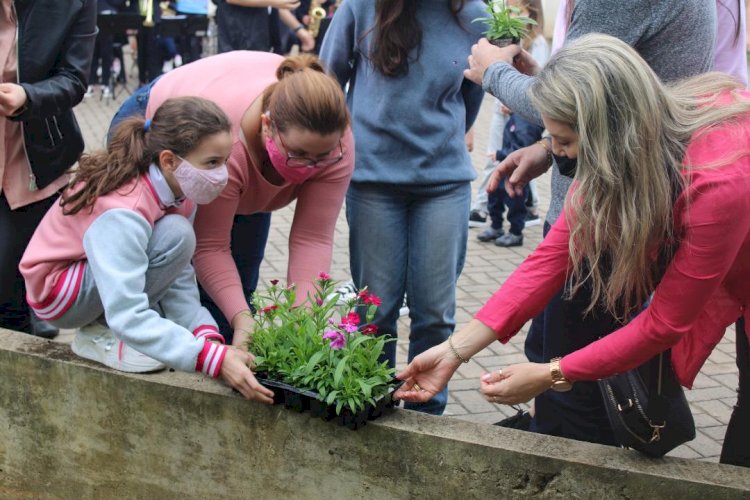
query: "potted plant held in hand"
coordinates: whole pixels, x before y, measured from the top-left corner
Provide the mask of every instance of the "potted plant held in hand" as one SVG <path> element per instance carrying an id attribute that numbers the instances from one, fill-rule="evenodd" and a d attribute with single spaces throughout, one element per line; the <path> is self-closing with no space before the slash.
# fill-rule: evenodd
<path id="1" fill-rule="evenodd" d="M 335 289 L 335 282 L 325 273 L 321 273 L 315 283 L 316 292 L 301 305 L 295 307 L 296 294 L 294 287 L 281 287 L 275 279 L 266 293 L 255 293 L 254 303 L 258 309 L 251 337 L 247 346 L 254 355 L 259 381 L 273 390 L 276 402 L 299 411 L 310 410 L 314 415 L 329 419 L 338 418 L 340 424 L 355 429 L 381 414 L 385 407 L 394 406 L 391 397 L 400 383 L 393 378 L 394 370 L 380 359 L 385 343 L 393 340 L 376 335 L 377 327 L 370 323 L 381 300 L 366 289 L 360 290 L 355 297 L 341 304 Z M 360 325 L 360 316 L 354 310 L 364 311 L 365 322 Z"/>
<path id="2" fill-rule="evenodd" d="M 488 0 L 486 7 L 489 16 L 475 19 L 471 22 L 481 21 L 486 23 L 487 29 L 484 33 L 490 43 L 499 47 L 504 47 L 513 44 L 519 44 L 521 39 L 528 35 L 529 26 L 537 24 L 535 20 L 521 14 L 522 12 L 521 8 L 514 4 L 513 0 Z"/>

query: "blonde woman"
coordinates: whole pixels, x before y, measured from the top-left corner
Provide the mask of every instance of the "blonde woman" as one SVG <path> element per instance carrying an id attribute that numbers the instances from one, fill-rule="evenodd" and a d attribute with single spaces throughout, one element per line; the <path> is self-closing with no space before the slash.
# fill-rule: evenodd
<path id="1" fill-rule="evenodd" d="M 550 61 L 531 88 L 531 97 L 552 137 L 552 148 L 557 155 L 578 159 L 575 183 L 564 211 L 544 241 L 479 312 L 473 321 L 450 339 L 416 358 L 399 376 L 408 382 L 397 395 L 408 401 L 424 401 L 441 388 L 459 365 L 495 340 L 507 342 L 569 278 L 568 294 L 573 297 L 585 286 L 591 292 L 588 310 L 599 304 L 620 321 L 619 328 L 603 338 L 550 364 L 530 363 L 515 365 L 481 377 L 481 391 L 489 402 L 509 404 L 526 401 L 549 389 L 570 389 L 572 382 L 595 380 L 634 368 L 671 346 L 674 371 L 681 384 L 690 388 L 699 370 L 728 325 L 737 322 L 737 361 L 740 371 L 739 397 L 725 438 L 722 462 L 750 466 L 750 351 L 745 328 L 750 300 L 750 146 L 750 94 L 728 77 L 715 73 L 697 77 L 667 88 L 630 46 L 607 35 L 587 35 L 565 47 Z M 658 261 L 665 248 L 673 248 L 665 265 Z M 653 300 L 640 314 L 631 319 L 653 292 Z M 559 363 L 559 370 L 553 378 L 551 367 Z"/>

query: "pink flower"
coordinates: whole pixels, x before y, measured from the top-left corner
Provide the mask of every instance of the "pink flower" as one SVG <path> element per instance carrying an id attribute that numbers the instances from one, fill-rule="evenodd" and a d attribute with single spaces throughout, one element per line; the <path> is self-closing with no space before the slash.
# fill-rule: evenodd
<path id="1" fill-rule="evenodd" d="M 374 294 L 368 294 L 368 295 L 364 297 L 364 303 L 370 305 L 380 306 L 381 304 L 381 299 L 377 296 Z"/>
<path id="2" fill-rule="evenodd" d="M 323 338 L 331 340 L 330 347 L 334 350 L 338 350 L 342 348 L 346 345 L 346 339 L 344 335 L 340 331 L 328 330 L 323 336 Z"/>
<path id="3" fill-rule="evenodd" d="M 350 312 L 343 318 L 342 319 L 342 324 L 346 324 L 357 325 L 360 323 L 360 318 L 358 314 L 354 312 Z"/>
<path id="4" fill-rule="evenodd" d="M 378 327 L 376 325 L 372 324 L 367 324 L 367 325 L 362 326 L 361 333 L 365 335 L 372 334 L 376 333 L 378 331 Z"/>
<path id="5" fill-rule="evenodd" d="M 316 304 L 319 306 L 323 305 L 324 302 L 323 299 L 319 298 L 316 298 Z"/>
<path id="6" fill-rule="evenodd" d="M 327 281 L 331 280 L 331 276 L 325 272 L 321 271 L 318 276 L 319 280 L 323 281 Z"/>

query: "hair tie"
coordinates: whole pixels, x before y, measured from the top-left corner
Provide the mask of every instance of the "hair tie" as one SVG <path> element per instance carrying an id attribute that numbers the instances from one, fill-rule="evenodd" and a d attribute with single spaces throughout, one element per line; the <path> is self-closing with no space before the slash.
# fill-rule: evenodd
<path id="1" fill-rule="evenodd" d="M 144 131 L 147 132 L 150 130 L 151 125 L 152 121 L 151 119 L 147 119 L 144 123 Z"/>

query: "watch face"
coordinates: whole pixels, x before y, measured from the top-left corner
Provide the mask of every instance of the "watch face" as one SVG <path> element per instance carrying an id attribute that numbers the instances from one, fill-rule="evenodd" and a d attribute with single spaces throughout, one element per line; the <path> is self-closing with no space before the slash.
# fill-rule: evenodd
<path id="1" fill-rule="evenodd" d="M 559 380 L 561 381 L 556 381 L 552 383 L 551 389 L 557 392 L 566 392 L 571 390 L 572 388 L 572 383 L 566 380 Z"/>

